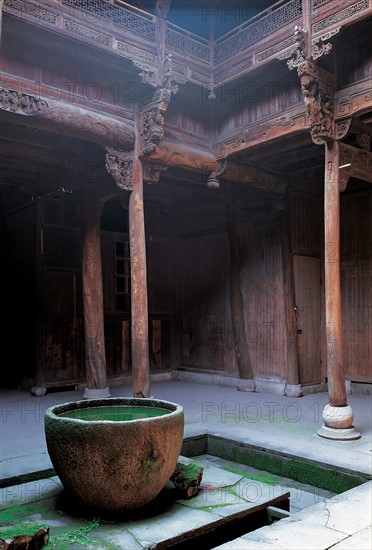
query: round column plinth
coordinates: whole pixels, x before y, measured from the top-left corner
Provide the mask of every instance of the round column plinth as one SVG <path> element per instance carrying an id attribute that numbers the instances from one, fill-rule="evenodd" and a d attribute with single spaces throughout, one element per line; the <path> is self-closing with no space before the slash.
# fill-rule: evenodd
<path id="1" fill-rule="evenodd" d="M 95 399 L 106 398 L 111 397 L 109 387 L 105 387 L 107 388 L 95 389 L 85 388 L 84 394 L 83 397 L 85 399 Z"/>
<path id="2" fill-rule="evenodd" d="M 352 440 L 360 438 L 361 434 L 354 428 L 353 424 L 354 415 L 352 409 L 349 405 L 342 407 L 338 407 L 327 404 L 324 408 L 322 416 L 324 424 L 318 431 L 318 435 L 324 438 L 338 440 Z"/>
<path id="3" fill-rule="evenodd" d="M 291 397 L 295 398 L 302 397 L 303 393 L 302 392 L 301 384 L 286 384 L 285 390 L 285 394 L 287 397 Z"/>
<path id="4" fill-rule="evenodd" d="M 254 392 L 255 390 L 255 380 L 253 379 L 240 379 L 237 388 L 237 390 L 243 392 Z"/>

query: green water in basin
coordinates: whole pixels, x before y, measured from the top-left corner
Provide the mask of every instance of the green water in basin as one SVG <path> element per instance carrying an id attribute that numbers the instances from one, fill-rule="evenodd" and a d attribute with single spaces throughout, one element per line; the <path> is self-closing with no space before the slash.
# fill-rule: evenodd
<path id="1" fill-rule="evenodd" d="M 119 406 L 104 406 L 75 409 L 60 414 L 57 416 L 88 421 L 128 421 L 162 416 L 171 413 L 171 410 L 154 407 L 136 406 L 129 406 L 121 405 Z"/>

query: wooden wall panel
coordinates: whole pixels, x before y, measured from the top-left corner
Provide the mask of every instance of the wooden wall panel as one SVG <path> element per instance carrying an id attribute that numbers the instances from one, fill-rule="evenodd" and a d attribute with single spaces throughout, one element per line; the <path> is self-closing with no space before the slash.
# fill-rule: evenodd
<path id="1" fill-rule="evenodd" d="M 226 233 L 207 237 L 201 237 L 197 240 L 189 240 L 179 241 L 177 258 L 179 283 L 178 288 L 178 313 L 181 325 L 181 365 L 207 371 L 223 371 L 227 373 L 236 375 L 237 369 L 232 335 L 231 320 L 231 313 L 229 309 L 229 250 L 227 237 Z"/>
<path id="2" fill-rule="evenodd" d="M 216 135 L 232 132 L 237 129 L 264 119 L 289 108 L 302 104 L 301 88 L 297 75 L 282 68 L 280 72 L 271 71 L 271 79 L 260 80 L 256 79 L 229 83 L 221 86 L 214 104 L 215 106 Z"/>
<path id="3" fill-rule="evenodd" d="M 341 287 L 344 349 L 344 355 L 347 378 L 351 380 L 372 383 L 371 363 L 372 359 L 372 191 L 366 192 L 342 195 L 341 210 Z"/>
<path id="4" fill-rule="evenodd" d="M 282 269 L 280 235 L 278 226 L 273 223 L 268 226 L 254 227 L 247 225 L 239 228 L 246 245 L 247 254 L 245 260 L 245 270 L 243 282 L 244 299 L 246 304 L 246 328 L 253 368 L 255 374 L 286 379 L 286 338 L 284 312 L 283 274 Z"/>
<path id="5" fill-rule="evenodd" d="M 361 25 L 356 35 L 355 28 L 343 29 L 342 34 L 342 41 L 339 41 L 336 51 L 337 57 L 337 68 L 338 88 L 345 87 L 357 82 L 370 78 L 372 70 L 372 53 L 371 34 L 366 22 Z"/>
<path id="6" fill-rule="evenodd" d="M 323 215 L 322 208 L 322 203 L 320 197 L 297 191 L 290 192 L 291 231 L 292 249 L 293 253 L 298 254 L 316 256 L 320 256 L 323 245 L 322 238 Z"/>

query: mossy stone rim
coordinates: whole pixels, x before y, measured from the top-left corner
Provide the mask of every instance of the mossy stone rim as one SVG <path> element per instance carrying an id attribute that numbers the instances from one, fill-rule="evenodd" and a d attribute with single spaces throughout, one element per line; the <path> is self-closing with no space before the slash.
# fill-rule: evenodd
<path id="1" fill-rule="evenodd" d="M 159 420 L 159 416 L 155 416 L 144 419 L 123 420 L 109 420 L 105 419 L 99 420 L 85 420 L 76 418 L 61 416 L 61 414 L 77 410 L 81 410 L 90 408 L 94 408 L 116 406 L 128 406 L 156 408 L 169 411 L 163 416 L 167 418 L 183 414 L 183 407 L 179 404 L 164 400 L 150 398 L 114 397 L 107 398 L 82 400 L 54 405 L 48 408 L 45 413 L 45 417 L 80 424 L 124 424 L 133 424 L 143 422 L 143 420 L 147 422 L 155 422 Z"/>

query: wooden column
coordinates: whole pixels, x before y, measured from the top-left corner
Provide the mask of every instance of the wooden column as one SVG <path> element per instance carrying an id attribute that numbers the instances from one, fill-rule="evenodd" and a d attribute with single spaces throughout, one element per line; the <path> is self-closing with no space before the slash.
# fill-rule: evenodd
<path id="1" fill-rule="evenodd" d="M 100 220 L 102 203 L 92 199 L 89 182 L 83 181 L 81 187 L 82 233 L 83 250 L 82 255 L 83 302 L 84 314 L 85 350 L 85 360 L 87 385 L 83 398 L 110 397 L 107 385 L 107 376 L 105 351 L 103 293 L 100 235 Z"/>
<path id="2" fill-rule="evenodd" d="M 361 435 L 353 428 L 353 413 L 351 407 L 347 403 L 345 379 L 345 368 L 343 358 L 343 346 L 341 306 L 340 265 L 340 160 L 340 145 L 338 141 L 325 143 L 325 168 L 324 201 L 325 243 L 325 306 L 326 328 L 327 368 L 329 403 L 325 407 L 323 413 L 324 424 L 318 432 L 320 436 L 332 439 L 357 439 Z"/>
<path id="3" fill-rule="evenodd" d="M 148 334 L 148 314 L 147 281 L 146 251 L 145 234 L 143 188 L 143 167 L 140 158 L 135 158 L 134 162 L 133 185 L 129 200 L 129 223 L 131 266 L 131 326 L 132 332 L 131 337 L 133 381 L 133 397 L 150 397 L 149 353 Z"/>
<path id="4" fill-rule="evenodd" d="M 227 211 L 227 223 L 230 248 L 230 288 L 232 325 L 236 356 L 239 370 L 239 375 L 242 380 L 237 389 L 241 391 L 255 391 L 255 384 L 246 333 L 244 314 L 244 304 L 242 290 L 242 271 L 240 245 L 240 241 L 237 226 L 237 220 L 236 209 L 234 205 L 233 197 L 230 196 Z"/>

